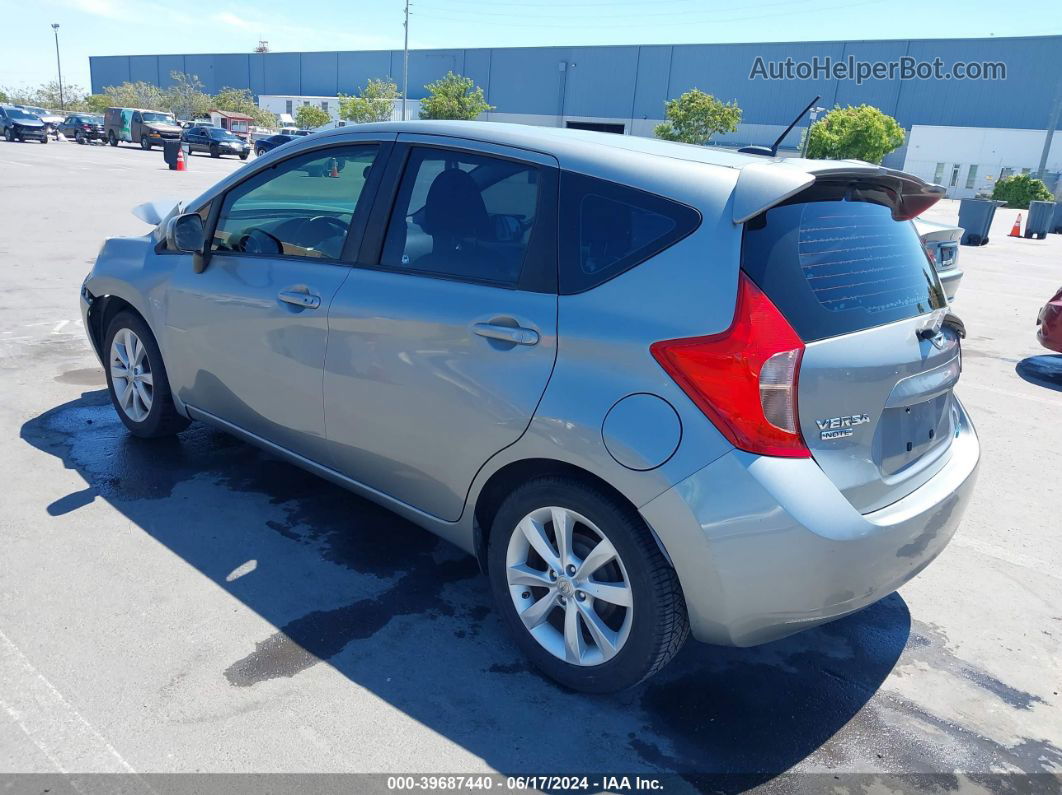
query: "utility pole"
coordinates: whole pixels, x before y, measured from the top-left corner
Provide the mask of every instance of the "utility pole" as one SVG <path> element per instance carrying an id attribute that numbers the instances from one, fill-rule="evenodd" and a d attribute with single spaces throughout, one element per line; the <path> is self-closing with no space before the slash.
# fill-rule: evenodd
<path id="1" fill-rule="evenodd" d="M 63 91 L 60 55 L 58 39 L 58 30 L 60 26 L 57 22 L 51 24 L 55 38 L 59 87 L 61 111 L 62 109 L 65 113 L 65 103 L 63 95 Z"/>
<path id="2" fill-rule="evenodd" d="M 809 119 L 809 124 L 804 134 L 803 144 L 801 148 L 801 158 L 806 157 L 809 142 L 811 125 L 812 126 L 817 119 L 819 113 L 824 112 L 825 108 L 816 106 L 810 109 Z"/>
<path id="3" fill-rule="evenodd" d="M 1036 175 L 1036 179 L 1043 179 L 1051 147 L 1054 132 L 1058 125 L 1062 111 L 1062 79 L 1060 79 L 1057 87 L 1053 106 L 1050 115 L 1041 157 Z"/>
<path id="4" fill-rule="evenodd" d="M 408 116 L 407 111 L 408 84 L 409 26 L 409 16 L 410 0 L 405 0 L 404 24 L 403 22 L 404 32 L 403 71 L 402 117 L 403 121 L 407 120 Z"/>

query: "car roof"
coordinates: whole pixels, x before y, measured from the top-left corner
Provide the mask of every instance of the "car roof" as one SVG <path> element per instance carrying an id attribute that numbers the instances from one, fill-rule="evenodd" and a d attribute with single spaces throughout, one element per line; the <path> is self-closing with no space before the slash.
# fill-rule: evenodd
<path id="1" fill-rule="evenodd" d="M 811 186 L 818 178 L 886 178 L 899 195 L 925 198 L 929 206 L 944 194 L 944 188 L 931 186 L 917 177 L 870 163 L 853 160 L 817 160 L 749 154 L 719 147 L 687 144 L 637 136 L 592 131 L 496 122 L 435 120 L 408 121 L 355 124 L 314 133 L 289 150 L 291 155 L 328 143 L 365 140 L 366 134 L 392 139 L 401 134 L 452 137 L 537 152 L 552 157 L 565 169 L 621 181 L 646 190 L 679 196 L 710 191 L 712 204 L 726 203 L 732 194 L 731 218 L 739 224 Z M 656 159 L 658 168 L 647 168 L 646 157 Z M 708 182 L 714 183 L 717 190 L 709 189 Z"/>

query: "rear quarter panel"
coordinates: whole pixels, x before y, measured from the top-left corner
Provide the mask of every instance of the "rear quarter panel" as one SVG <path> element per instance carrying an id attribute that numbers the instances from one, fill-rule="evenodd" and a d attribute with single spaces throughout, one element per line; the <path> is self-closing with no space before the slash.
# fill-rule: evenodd
<path id="1" fill-rule="evenodd" d="M 558 356 L 552 376 L 529 429 L 518 442 L 495 455 L 481 471 L 472 490 L 472 500 L 492 473 L 509 463 L 532 458 L 554 459 L 586 469 L 613 485 L 638 507 L 730 450 L 731 446 L 650 355 L 650 345 L 658 340 L 718 333 L 733 322 L 742 228 L 732 222 L 730 200 L 737 171 L 683 161 L 643 156 L 622 158 L 610 172 L 585 172 L 671 198 L 698 209 L 703 219 L 696 231 L 660 254 L 593 289 L 558 299 Z M 621 466 L 607 451 L 602 438 L 602 420 L 622 397 L 647 392 L 664 398 L 678 413 L 683 430 L 677 451 L 663 464 L 646 472 Z M 568 163 L 574 171 L 580 164 Z"/>

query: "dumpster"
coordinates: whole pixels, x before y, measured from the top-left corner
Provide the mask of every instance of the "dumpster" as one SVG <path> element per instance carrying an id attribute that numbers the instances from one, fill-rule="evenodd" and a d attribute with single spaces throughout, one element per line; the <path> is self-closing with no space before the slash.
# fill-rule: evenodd
<path id="1" fill-rule="evenodd" d="M 989 243 L 989 231 L 997 208 L 1003 206 L 1006 202 L 984 199 L 961 199 L 960 204 L 958 226 L 965 230 L 960 242 L 963 245 L 980 246 Z"/>
<path id="2" fill-rule="evenodd" d="M 1055 203 L 1046 201 L 1031 201 L 1029 205 L 1029 211 L 1024 238 L 1044 239 L 1050 229 L 1055 211 Z"/>
<path id="3" fill-rule="evenodd" d="M 178 139 L 163 139 L 163 153 L 164 159 L 170 170 L 177 170 L 177 155 L 178 151 L 183 149 L 185 164 L 187 168 L 190 151 L 188 144 Z"/>

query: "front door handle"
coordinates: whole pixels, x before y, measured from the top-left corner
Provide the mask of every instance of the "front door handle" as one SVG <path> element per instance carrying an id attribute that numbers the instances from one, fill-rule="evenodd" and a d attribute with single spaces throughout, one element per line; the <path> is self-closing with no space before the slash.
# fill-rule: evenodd
<path id="1" fill-rule="evenodd" d="M 540 338 L 538 333 L 532 329 L 521 327 L 513 327 L 489 323 L 475 323 L 472 331 L 479 336 L 520 345 L 536 345 Z"/>
<path id="2" fill-rule="evenodd" d="M 278 299 L 283 302 L 302 308 L 315 309 L 319 307 L 321 302 L 319 296 L 307 292 L 291 289 L 283 289 L 278 294 Z"/>

